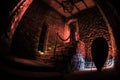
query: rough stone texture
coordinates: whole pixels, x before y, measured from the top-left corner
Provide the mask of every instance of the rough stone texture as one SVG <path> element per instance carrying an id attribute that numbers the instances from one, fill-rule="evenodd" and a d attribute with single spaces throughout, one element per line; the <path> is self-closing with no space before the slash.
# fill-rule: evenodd
<path id="1" fill-rule="evenodd" d="M 18 26 L 18 27 L 15 33 L 14 34 L 13 40 L 11 46 L 12 50 L 12 54 L 13 53 L 18 56 L 21 57 L 29 57 L 27 58 L 35 57 L 36 54 L 34 53 L 38 46 L 39 38 L 41 30 L 41 27 L 46 17 L 48 12 L 49 12 L 49 7 L 45 5 L 47 4 L 41 3 L 37 2 L 39 1 L 34 1 L 27 10 Z M 46 10 L 47 8 L 48 10 L 48 11 Z"/>
<path id="2" fill-rule="evenodd" d="M 49 29 L 48 34 L 48 46 L 52 47 L 53 50 L 54 48 L 55 42 L 57 41 L 61 43 L 61 41 L 55 37 L 57 32 L 62 32 L 63 30 L 63 26 L 64 28 L 63 23 L 64 23 L 63 18 L 60 14 L 53 10 L 44 3 L 39 2 L 39 0 L 38 1 L 34 1 L 30 6 L 25 13 L 16 30 L 14 34 L 13 39 L 11 46 L 11 53 L 20 57 L 31 58 L 31 57 L 35 57 L 36 55 L 36 51 L 38 51 L 39 40 L 42 28 L 43 23 L 44 24 L 47 25 Z"/>
<path id="3" fill-rule="evenodd" d="M 85 46 L 86 51 L 87 59 L 91 59 L 91 45 L 93 41 L 94 40 L 98 37 L 103 37 L 108 41 L 109 47 L 111 47 L 110 42 L 110 36 L 106 25 L 101 15 L 97 9 L 98 8 L 92 8 L 90 9 L 89 9 L 80 13 L 79 16 L 79 25 L 80 27 L 79 31 L 80 35 L 80 39 L 85 43 L 86 47 Z"/>
<path id="4" fill-rule="evenodd" d="M 35 52 L 38 51 L 39 39 L 41 32 L 42 25 L 45 24 L 47 25 L 49 29 L 48 32 L 48 36 L 47 40 L 48 40 L 47 48 L 51 48 L 52 53 L 51 51 L 49 54 L 53 54 L 54 52 L 54 48 L 57 40 L 57 44 L 58 46 L 62 46 L 64 47 L 63 43 L 65 43 L 61 40 L 60 40 L 56 34 L 58 32 L 62 37 L 65 36 L 60 34 L 63 34 L 65 27 L 65 18 L 63 17 L 58 13 L 52 9 L 47 6 L 47 5 L 43 3 L 39 3 L 36 1 L 34 1 L 28 9 L 24 15 L 17 29 L 13 38 L 12 48 L 12 52 L 19 56 L 26 57 L 29 55 L 31 57 L 36 55 Z M 81 12 L 76 16 L 73 18 L 78 18 L 79 22 L 79 30 L 80 40 L 85 43 L 85 47 L 86 57 L 89 61 L 91 58 L 91 45 L 93 41 L 94 40 L 98 37 L 103 37 L 108 41 L 109 49 L 109 54 L 111 54 L 111 45 L 110 36 L 106 25 L 99 11 L 94 7 Z M 58 50 L 58 47 L 57 48 Z"/>
<path id="5" fill-rule="evenodd" d="M 61 40 L 60 39 L 57 35 L 57 33 L 61 35 L 59 36 L 63 37 L 64 36 L 60 34 L 62 34 L 63 34 L 64 30 L 64 26 L 65 22 L 64 21 L 64 17 L 60 16 L 57 12 L 53 11 L 51 11 L 46 20 L 46 25 L 47 23 L 49 27 L 49 31 L 48 34 L 49 32 L 48 37 L 48 46 L 50 49 L 51 47 L 53 51 L 54 48 L 57 40 L 57 45 L 60 45 L 64 42 Z"/>

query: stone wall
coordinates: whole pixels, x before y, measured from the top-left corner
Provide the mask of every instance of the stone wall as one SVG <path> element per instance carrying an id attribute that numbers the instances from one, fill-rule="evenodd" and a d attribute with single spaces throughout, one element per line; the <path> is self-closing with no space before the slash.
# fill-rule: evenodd
<path id="1" fill-rule="evenodd" d="M 39 2 L 39 0 L 38 1 L 34 1 L 29 7 L 25 13 L 16 30 L 14 34 L 13 39 L 11 46 L 11 53 L 20 57 L 31 58 L 36 57 L 37 53 L 36 52 L 40 50 L 38 50 L 40 35 L 41 35 L 42 27 L 45 23 L 46 26 L 48 26 L 48 31 L 47 44 L 48 47 L 47 48 L 51 47 L 52 48 L 52 52 L 53 54 L 53 50 L 55 45 L 56 40 L 58 43 L 62 43 L 62 41 L 58 39 L 57 38 L 56 33 L 58 32 L 62 33 L 64 29 L 64 17 L 62 16 L 50 7 L 44 3 L 43 2 Z"/>
<path id="2" fill-rule="evenodd" d="M 15 55 L 27 57 L 31 56 L 31 57 L 36 55 L 35 52 L 38 51 L 39 40 L 43 24 L 47 25 L 49 29 L 48 28 L 47 47 L 46 51 L 47 50 L 52 48 L 52 53 L 48 53 L 51 54 L 52 54 L 57 40 L 57 45 L 62 46 L 64 42 L 57 37 L 56 33 L 59 33 L 61 37 L 65 36 L 63 34 L 65 27 L 65 20 L 66 18 L 62 16 L 50 7 L 48 6 L 44 3 L 39 3 L 36 1 L 35 0 L 27 10 L 18 26 L 18 27 L 15 33 L 14 34 L 12 45 L 11 44 L 12 51 Z M 109 49 L 109 54 L 111 54 L 111 42 L 110 37 L 107 26 L 106 25 L 105 21 L 104 21 L 102 16 L 96 7 L 92 8 L 82 11 L 78 14 L 73 17 L 76 18 L 77 18 L 79 22 L 79 30 L 80 40 L 85 43 L 85 46 L 86 58 L 90 60 L 91 58 L 91 45 L 93 41 L 94 40 L 98 37 L 103 37 L 108 41 Z"/>
<path id="3" fill-rule="evenodd" d="M 29 7 L 25 13 L 16 30 L 14 34 L 12 44 L 11 43 L 12 54 L 16 55 L 20 57 L 29 57 L 27 58 L 35 57 L 36 54 L 34 53 L 38 47 L 39 37 L 41 33 L 40 34 L 41 30 L 41 27 L 45 20 L 47 15 L 48 14 L 50 9 L 49 8 L 45 3 L 39 2 L 39 0 L 37 0 L 33 2 Z"/>
<path id="4" fill-rule="evenodd" d="M 108 42 L 109 47 L 111 47 L 110 40 L 110 36 L 106 25 L 103 19 L 101 14 L 100 13 L 97 8 L 93 8 L 89 9 L 80 13 L 78 16 L 79 16 L 79 21 L 80 31 L 79 29 L 80 38 L 85 44 L 86 55 L 87 59 L 91 59 L 91 45 L 93 41 L 94 40 L 98 37 L 104 37 Z"/>

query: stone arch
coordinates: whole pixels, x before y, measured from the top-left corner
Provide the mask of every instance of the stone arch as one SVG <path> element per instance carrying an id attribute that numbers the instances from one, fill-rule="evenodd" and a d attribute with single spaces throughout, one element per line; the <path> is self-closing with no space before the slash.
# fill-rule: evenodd
<path id="1" fill-rule="evenodd" d="M 18 2 L 18 3 L 13 9 L 10 13 L 9 16 L 13 17 L 12 18 L 12 20 L 10 22 L 10 29 L 8 30 L 8 34 L 10 38 L 9 43 L 10 45 L 12 41 L 11 41 L 13 36 L 16 29 L 24 14 L 30 5 L 32 4 L 33 0 L 24 0 L 26 1 L 22 0 Z"/>
<path id="2" fill-rule="evenodd" d="M 47 11 L 46 11 L 43 9 L 48 7 L 43 7 L 47 5 L 39 5 L 44 3 L 40 3 L 36 2 L 40 0 L 37 0 L 35 1 L 31 2 L 31 4 L 32 5 L 28 6 L 28 10 L 27 8 L 23 16 L 21 16 L 22 19 L 21 20 L 17 22 L 16 21 L 13 23 L 17 23 L 15 24 L 19 23 L 19 25 L 13 25 L 14 27 L 14 31 L 11 35 L 11 33 L 9 33 L 11 37 L 10 39 L 10 43 L 7 45 L 10 45 L 11 49 L 12 50 L 10 50 L 12 54 L 17 55 L 17 56 L 27 58 L 36 57 L 37 53 L 36 55 L 36 51 L 38 50 L 39 37 L 41 33 L 43 23 L 45 22 L 46 18 L 49 13 L 51 9 L 50 9 Z M 36 10 L 37 8 L 37 12 Z"/>

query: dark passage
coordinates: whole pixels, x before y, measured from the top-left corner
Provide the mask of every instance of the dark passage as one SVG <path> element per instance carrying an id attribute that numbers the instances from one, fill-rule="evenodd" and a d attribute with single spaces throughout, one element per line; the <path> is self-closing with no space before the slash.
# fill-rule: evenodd
<path id="1" fill-rule="evenodd" d="M 43 53 L 44 52 L 44 48 L 45 42 L 46 37 L 48 28 L 45 24 L 43 24 L 41 33 L 39 41 L 39 51 L 40 49 Z"/>
<path id="2" fill-rule="evenodd" d="M 98 71 L 102 71 L 101 70 L 107 58 L 108 54 L 108 44 L 106 40 L 102 37 L 100 37 L 98 38 L 93 41 L 91 51 L 92 49 L 91 53 L 92 51 L 92 57 L 96 67 Z"/>

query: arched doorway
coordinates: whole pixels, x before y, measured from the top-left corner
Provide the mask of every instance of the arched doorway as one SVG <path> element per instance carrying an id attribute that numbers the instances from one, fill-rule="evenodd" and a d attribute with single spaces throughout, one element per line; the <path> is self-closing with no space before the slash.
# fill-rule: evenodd
<path id="1" fill-rule="evenodd" d="M 105 61 L 107 60 L 108 52 L 108 44 L 106 40 L 106 39 L 103 38 L 103 37 L 99 37 L 95 39 L 92 44 L 91 51 L 93 60 L 98 71 L 100 71 L 104 65 Z"/>
<path id="2" fill-rule="evenodd" d="M 43 53 L 46 49 L 48 36 L 48 26 L 44 23 L 42 27 L 41 34 L 40 33 L 39 43 L 38 50 L 42 51 Z"/>

